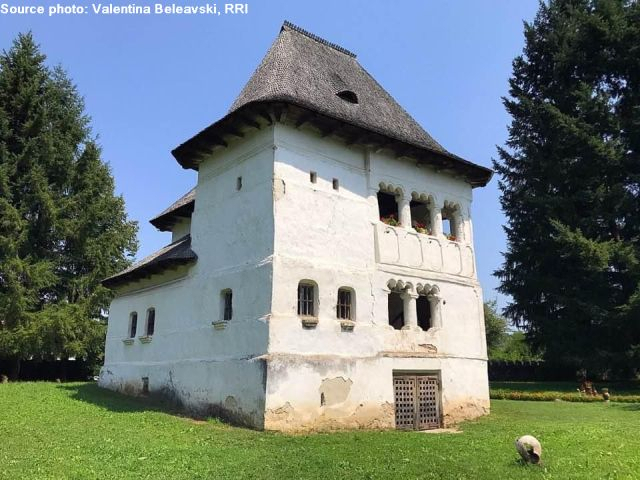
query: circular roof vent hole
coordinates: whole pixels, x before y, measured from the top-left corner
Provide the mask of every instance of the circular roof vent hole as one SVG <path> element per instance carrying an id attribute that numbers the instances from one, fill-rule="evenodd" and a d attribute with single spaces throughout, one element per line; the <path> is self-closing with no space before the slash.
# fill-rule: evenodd
<path id="1" fill-rule="evenodd" d="M 337 93 L 337 96 L 346 101 L 353 104 L 358 104 L 358 98 L 355 92 L 348 90 L 344 90 Z"/>

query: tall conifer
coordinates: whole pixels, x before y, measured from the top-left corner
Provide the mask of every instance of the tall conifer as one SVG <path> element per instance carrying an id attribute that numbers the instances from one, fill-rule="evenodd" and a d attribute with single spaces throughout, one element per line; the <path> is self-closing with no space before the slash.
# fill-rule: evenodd
<path id="1" fill-rule="evenodd" d="M 109 292 L 100 285 L 100 280 L 128 265 L 137 248 L 136 236 L 137 225 L 127 219 L 123 198 L 114 195 L 114 183 L 108 167 L 100 158 L 100 150 L 91 132 L 89 119 L 84 112 L 84 101 L 61 67 L 48 68 L 31 34 L 18 35 L 10 50 L 0 55 L 0 357 L 13 359 L 16 365 L 23 358 L 42 358 L 99 356 L 104 329 L 102 314 L 110 299 Z"/>
<path id="2" fill-rule="evenodd" d="M 636 2 L 618 0 L 553 0 L 541 4 L 535 21 L 525 24 L 525 45 L 523 53 L 514 60 L 509 95 L 503 102 L 512 118 L 507 145 L 499 150 L 500 160 L 493 163 L 500 176 L 501 203 L 508 220 L 506 228 L 508 246 L 503 265 L 496 273 L 501 280 L 500 290 L 513 298 L 504 313 L 513 323 L 526 331 L 529 339 L 548 359 L 569 362 L 596 372 L 617 372 L 629 374 L 640 366 L 640 5 Z"/>

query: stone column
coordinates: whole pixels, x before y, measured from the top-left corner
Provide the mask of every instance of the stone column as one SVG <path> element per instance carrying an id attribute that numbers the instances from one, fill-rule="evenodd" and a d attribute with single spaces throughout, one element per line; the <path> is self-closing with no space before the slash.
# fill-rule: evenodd
<path id="1" fill-rule="evenodd" d="M 441 306 L 442 298 L 438 290 L 433 290 L 428 294 L 428 298 L 430 305 L 431 318 L 432 328 L 442 328 L 442 319 Z"/>
<path id="2" fill-rule="evenodd" d="M 412 292 L 406 291 L 400 295 L 404 303 L 403 307 L 404 311 L 404 323 L 403 330 L 415 330 L 419 329 L 418 325 L 416 301 L 418 297 L 418 295 Z"/>
<path id="3" fill-rule="evenodd" d="M 453 232 L 452 232 L 459 242 L 463 242 L 466 236 L 465 227 L 465 223 L 463 215 L 460 210 L 456 210 L 453 216 L 453 220 L 452 227 Z"/>
<path id="4" fill-rule="evenodd" d="M 432 202 L 430 206 L 431 221 L 432 233 L 435 236 L 442 236 L 443 232 L 442 217 L 442 205 L 435 202 Z"/>
<path id="5" fill-rule="evenodd" d="M 411 217 L 410 204 L 411 198 L 404 195 L 404 194 L 396 196 L 397 204 L 398 202 L 399 221 L 402 227 L 407 228 L 411 228 Z"/>
<path id="6" fill-rule="evenodd" d="M 465 240 L 470 244 L 473 245 L 473 230 L 471 217 L 469 212 L 468 210 L 464 220 L 465 222 L 465 230 L 466 236 Z"/>

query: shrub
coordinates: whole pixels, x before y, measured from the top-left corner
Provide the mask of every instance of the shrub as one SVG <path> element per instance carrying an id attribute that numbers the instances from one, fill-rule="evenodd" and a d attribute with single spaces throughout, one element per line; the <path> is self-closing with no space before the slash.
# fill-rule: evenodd
<path id="1" fill-rule="evenodd" d="M 602 402 L 604 401 L 601 395 L 592 396 L 581 394 L 578 392 L 573 393 L 561 392 L 534 392 L 524 391 L 502 390 L 498 389 L 490 391 L 490 398 L 500 400 L 515 400 L 538 401 L 551 401 L 560 400 L 570 402 Z M 640 395 L 611 395 L 610 401 L 614 402 L 633 403 L 640 403 Z"/>

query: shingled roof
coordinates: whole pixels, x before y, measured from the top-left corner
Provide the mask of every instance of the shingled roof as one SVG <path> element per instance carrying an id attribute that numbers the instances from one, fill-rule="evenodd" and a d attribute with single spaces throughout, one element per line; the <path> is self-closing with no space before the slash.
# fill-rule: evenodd
<path id="1" fill-rule="evenodd" d="M 186 235 L 180 239 L 166 246 L 126 269 L 102 281 L 103 286 L 110 288 L 132 281 L 144 278 L 154 273 L 157 273 L 169 267 L 183 265 L 197 260 L 197 256 L 191 248 L 191 235 Z"/>
<path id="2" fill-rule="evenodd" d="M 340 130 L 355 139 L 361 140 L 362 135 L 353 133 L 354 127 L 370 133 L 367 142 L 391 148 L 401 155 L 414 156 L 439 168 L 445 168 L 463 176 L 474 186 L 485 185 L 492 176 L 491 170 L 463 159 L 447 151 L 427 133 L 357 61 L 354 53 L 318 37 L 286 21 L 277 38 L 252 76 L 232 105 L 227 115 L 172 151 L 180 164 L 186 168 L 197 168 L 195 157 L 207 155 L 207 146 L 214 144 L 226 146 L 225 135 L 243 136 L 238 126 L 244 122 L 256 128 L 262 126 L 249 118 L 256 112 L 267 119 L 266 107 L 283 105 L 298 107 L 308 112 L 297 115 L 296 127 L 320 116 L 340 124 Z"/>
<path id="3" fill-rule="evenodd" d="M 231 107 L 231 112 L 250 102 L 261 101 L 277 101 L 290 102 L 388 136 L 430 149 L 445 152 L 444 148 L 435 141 L 356 60 L 356 55 L 303 30 L 286 21 L 279 35 L 253 75 Z M 350 94 L 340 92 L 353 92 L 352 101 L 342 98 Z"/>
<path id="4" fill-rule="evenodd" d="M 169 231 L 180 217 L 189 218 L 194 211 L 195 203 L 195 187 L 177 200 L 160 214 L 150 220 L 150 223 L 161 231 Z"/>

